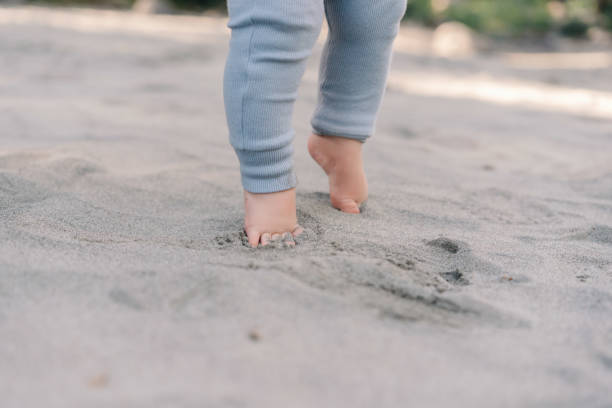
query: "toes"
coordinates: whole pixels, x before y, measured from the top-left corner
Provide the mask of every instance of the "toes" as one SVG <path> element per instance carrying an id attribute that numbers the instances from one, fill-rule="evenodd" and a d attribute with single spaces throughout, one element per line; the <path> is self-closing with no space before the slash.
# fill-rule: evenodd
<path id="1" fill-rule="evenodd" d="M 295 241 L 294 241 L 292 233 L 288 232 L 286 232 L 282 234 L 282 239 L 284 246 L 289 247 L 294 247 L 295 245 Z"/>
<path id="2" fill-rule="evenodd" d="M 271 234 L 269 233 L 265 233 L 261 235 L 261 245 L 264 246 L 268 245 L 270 243 L 271 239 Z"/>
<path id="3" fill-rule="evenodd" d="M 343 212 L 348 213 L 355 214 L 359 214 L 360 212 L 359 206 L 357 204 L 354 200 L 347 199 L 345 200 L 341 200 L 336 207 L 338 209 Z"/>
<path id="4" fill-rule="evenodd" d="M 292 232 L 278 233 L 261 233 L 254 231 L 249 231 L 247 234 L 249 245 L 254 248 L 270 246 L 276 247 L 280 246 L 289 247 L 294 247 L 296 244 L 293 238 L 294 236 Z"/>
<path id="5" fill-rule="evenodd" d="M 249 244 L 252 248 L 256 248 L 258 245 L 260 241 L 261 234 L 259 232 L 255 231 L 246 231 L 248 239 Z"/>

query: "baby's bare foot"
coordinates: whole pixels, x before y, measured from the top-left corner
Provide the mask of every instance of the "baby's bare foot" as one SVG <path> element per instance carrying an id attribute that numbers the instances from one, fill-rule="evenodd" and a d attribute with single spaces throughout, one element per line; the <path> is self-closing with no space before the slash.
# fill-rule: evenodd
<path id="1" fill-rule="evenodd" d="M 362 142 L 353 139 L 331 136 L 321 136 L 313 133 L 308 140 L 308 149 L 312 157 L 322 168 L 328 176 L 329 180 L 330 196 L 332 206 L 344 212 L 351 213 L 360 213 L 359 205 L 367 199 L 368 193 L 367 181 L 363 167 L 362 152 Z"/>
<path id="2" fill-rule="evenodd" d="M 249 244 L 253 247 L 257 247 L 261 243 L 262 246 L 266 246 L 272 241 L 282 240 L 286 246 L 294 246 L 293 237 L 299 235 L 302 231 L 297 222 L 296 209 L 296 196 L 295 189 L 290 189 L 281 192 L 257 194 L 244 191 L 245 213 L 245 231 L 248 237 Z"/>

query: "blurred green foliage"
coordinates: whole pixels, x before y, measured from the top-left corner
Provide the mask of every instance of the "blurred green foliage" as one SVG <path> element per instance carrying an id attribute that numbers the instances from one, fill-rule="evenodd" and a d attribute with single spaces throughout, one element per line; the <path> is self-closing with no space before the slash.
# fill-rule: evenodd
<path id="1" fill-rule="evenodd" d="M 584 37 L 588 34 L 589 25 L 585 22 L 577 18 L 573 18 L 561 25 L 559 29 L 560 33 L 566 36 L 571 37 Z"/>
<path id="2" fill-rule="evenodd" d="M 431 0 L 408 0 L 405 18 L 416 20 L 428 25 L 435 25 L 436 19 L 431 4 Z"/>
<path id="3" fill-rule="evenodd" d="M 539 35 L 554 31 L 568 36 L 581 37 L 586 35 L 590 27 L 597 26 L 612 29 L 612 0 L 412 0 L 408 0 L 405 18 L 431 26 L 435 26 L 447 21 L 458 21 L 481 33 L 496 36 L 514 36 Z M 200 11 L 211 8 L 225 8 L 226 0 L 167 0 L 180 10 L 193 11 Z M 125 8 L 132 6 L 135 0 L 30 0 L 59 4 L 84 5 Z"/>
<path id="4" fill-rule="evenodd" d="M 607 27 L 608 29 L 612 29 L 612 0 L 598 0 L 598 11 L 601 16 L 601 20 L 603 25 Z"/>
<path id="5" fill-rule="evenodd" d="M 495 35 L 539 34 L 550 30 L 552 22 L 551 17 L 547 10 L 545 0 L 518 0 L 502 1 L 480 0 L 468 0 L 451 4 L 442 16 L 446 20 L 452 20 L 461 22 L 477 31 Z"/>
<path id="6" fill-rule="evenodd" d="M 419 21 L 425 24 L 434 26 L 446 21 L 458 21 L 465 24 L 476 31 L 495 36 L 511 36 L 540 35 L 553 31 L 557 31 L 564 35 L 576 37 L 584 37 L 592 26 L 598 26 L 612 28 L 612 0 L 408 0 L 407 18 Z"/>

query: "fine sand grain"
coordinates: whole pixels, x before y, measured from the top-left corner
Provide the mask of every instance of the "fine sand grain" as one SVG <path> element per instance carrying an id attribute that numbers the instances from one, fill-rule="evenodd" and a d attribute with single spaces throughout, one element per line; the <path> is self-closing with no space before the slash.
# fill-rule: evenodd
<path id="1" fill-rule="evenodd" d="M 306 230 L 294 249 L 249 250 L 241 234 L 242 207 L 237 160 L 229 146 L 223 108 L 221 81 L 228 40 L 225 19 L 141 16 L 114 12 L 0 7 L 0 407 L 385 407 L 432 406 L 611 407 L 612 399 L 612 67 L 585 69 L 514 66 L 498 53 L 461 60 L 441 59 L 405 45 L 396 55 L 376 134 L 364 148 L 371 195 L 362 216 L 342 214 L 329 206 L 324 174 L 307 155 L 308 120 L 316 102 L 316 71 L 321 45 L 317 44 L 302 85 L 294 114 L 299 220 Z M 403 37 L 419 31 L 406 27 Z"/>

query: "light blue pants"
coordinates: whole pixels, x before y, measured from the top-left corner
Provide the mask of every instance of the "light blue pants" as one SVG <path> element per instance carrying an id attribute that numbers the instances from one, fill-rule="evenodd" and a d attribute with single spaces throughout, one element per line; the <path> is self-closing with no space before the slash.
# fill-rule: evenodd
<path id="1" fill-rule="evenodd" d="M 266 193 L 286 190 L 296 186 L 296 178 L 293 168 L 293 141 L 292 115 L 298 87 L 308 58 L 320 31 L 324 14 L 328 23 L 329 32 L 320 64 L 318 104 L 310 122 L 313 132 L 322 135 L 333 135 L 365 141 L 374 131 L 376 118 L 383 96 L 392 54 L 392 43 L 398 32 L 399 23 L 405 12 L 407 0 L 228 0 L 229 21 L 228 26 L 231 30 L 230 50 L 226 62 L 224 77 L 224 100 L 230 140 L 240 162 L 242 184 L 245 190 L 254 193 Z"/>

